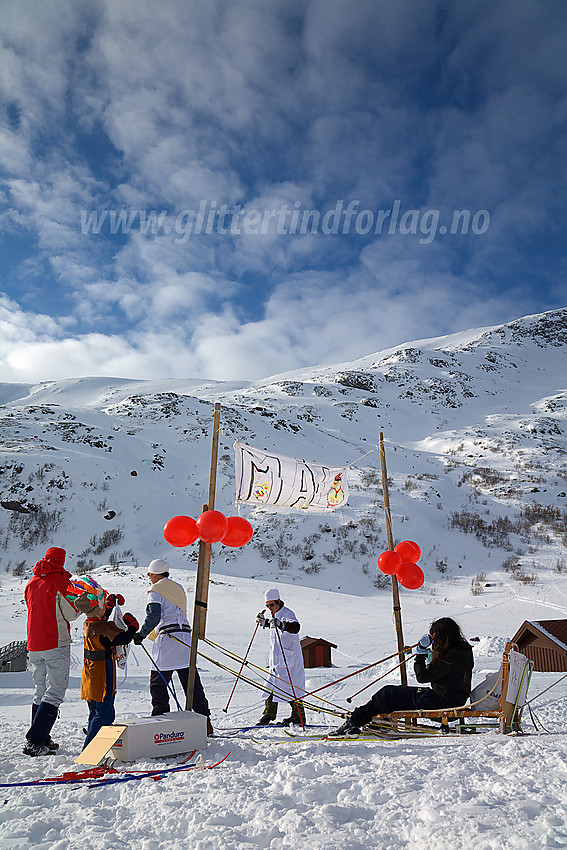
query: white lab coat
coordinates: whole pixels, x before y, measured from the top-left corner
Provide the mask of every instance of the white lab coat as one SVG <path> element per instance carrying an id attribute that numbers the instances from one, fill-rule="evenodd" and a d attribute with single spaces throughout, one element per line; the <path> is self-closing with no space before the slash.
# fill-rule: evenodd
<path id="1" fill-rule="evenodd" d="M 163 633 L 158 635 L 153 643 L 152 652 L 152 657 L 158 669 L 164 671 L 184 669 L 189 667 L 191 632 L 187 631 L 173 632 L 175 639 Z M 158 632 L 165 626 L 176 624 L 186 626 L 191 626 L 184 611 L 152 588 L 148 592 L 148 603 L 159 603 L 161 607 L 161 618 L 156 628 Z"/>
<path id="2" fill-rule="evenodd" d="M 305 674 L 299 634 L 294 634 L 278 629 L 270 628 L 270 676 L 264 694 L 265 699 L 272 693 L 274 702 L 289 702 L 295 698 L 301 699 L 305 692 Z M 275 613 L 275 617 L 281 621 L 297 621 L 297 617 L 292 610 L 285 606 Z M 290 676 L 295 692 L 295 697 L 290 684 Z M 285 662 L 281 650 L 282 646 L 285 657 Z"/>

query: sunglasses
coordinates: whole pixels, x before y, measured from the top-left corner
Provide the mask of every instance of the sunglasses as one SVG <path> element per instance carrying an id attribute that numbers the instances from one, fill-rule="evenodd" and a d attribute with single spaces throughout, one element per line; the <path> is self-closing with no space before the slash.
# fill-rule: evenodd
<path id="1" fill-rule="evenodd" d="M 278 602 L 273 601 L 275 602 L 266 602 L 266 605 L 268 608 L 277 607 L 278 603 Z"/>

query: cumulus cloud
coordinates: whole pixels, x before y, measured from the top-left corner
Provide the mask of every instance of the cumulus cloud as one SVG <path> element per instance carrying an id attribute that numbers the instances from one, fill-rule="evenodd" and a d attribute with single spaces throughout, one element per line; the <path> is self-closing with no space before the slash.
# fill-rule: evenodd
<path id="1" fill-rule="evenodd" d="M 313 0 L 231 3 L 226 0 L 136 0 L 70 1 L 4 0 L 0 25 L 0 89 L 5 107 L 0 116 L 0 165 L 5 178 L 0 194 L 0 222 L 5 260 L 0 276 L 5 334 L 0 353 L 5 378 L 17 380 L 110 372 L 124 376 L 186 375 L 247 378 L 319 362 L 348 359 L 416 337 L 432 336 L 562 305 L 565 299 L 563 251 L 558 223 L 565 217 L 566 74 L 564 5 L 558 0 L 502 0 L 498 2 L 417 4 L 411 0 Z M 312 210 L 320 219 L 337 205 L 357 201 L 357 213 L 386 214 L 382 231 L 341 227 L 332 233 L 291 226 L 292 214 Z M 449 232 L 454 211 L 487 212 L 485 232 Z M 238 213 L 240 229 L 218 225 L 222 208 Z M 268 226 L 242 228 L 261 217 L 271 212 Z M 390 232 L 396 200 L 401 212 Z"/>

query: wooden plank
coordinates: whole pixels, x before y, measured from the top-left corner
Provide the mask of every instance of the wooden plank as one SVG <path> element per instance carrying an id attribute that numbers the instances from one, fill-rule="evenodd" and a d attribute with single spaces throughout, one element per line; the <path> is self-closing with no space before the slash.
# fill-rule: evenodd
<path id="1" fill-rule="evenodd" d="M 75 763 L 86 764 L 95 766 L 99 764 L 127 728 L 127 725 L 117 725 L 103 726 L 87 746 L 75 760 Z"/>
<path id="2" fill-rule="evenodd" d="M 197 571 L 195 583 L 195 596 L 188 680 L 185 706 L 186 710 L 192 710 L 195 678 L 198 640 L 205 638 L 206 619 L 208 599 L 211 552 L 211 544 L 200 540 L 199 545 Z M 214 408 L 208 503 L 203 506 L 203 511 L 215 509 L 215 497 L 221 404 L 216 402 Z"/>
<path id="3" fill-rule="evenodd" d="M 407 673 L 401 609 L 398 582 L 396 576 L 392 574 L 391 581 L 394 619 L 395 623 L 398 648 L 398 656 L 399 660 L 401 684 L 407 687 Z M 393 536 L 391 522 L 391 515 L 389 499 L 388 479 L 386 465 L 385 451 L 383 437 L 383 433 L 379 431 L 379 453 L 381 469 L 382 487 L 388 550 L 394 550 Z"/>

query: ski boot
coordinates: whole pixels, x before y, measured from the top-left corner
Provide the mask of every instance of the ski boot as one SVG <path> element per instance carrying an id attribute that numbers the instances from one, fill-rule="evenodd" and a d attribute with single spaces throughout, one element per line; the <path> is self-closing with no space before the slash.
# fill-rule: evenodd
<path id="1" fill-rule="evenodd" d="M 301 702 L 291 701 L 290 703 L 292 710 L 290 717 L 286 718 L 282 721 L 282 725 L 285 726 L 296 725 L 305 726 L 306 721 L 305 714 L 305 710 Z"/>
<path id="2" fill-rule="evenodd" d="M 355 737 L 361 734 L 361 729 L 357 726 L 352 723 L 350 719 L 349 719 L 334 731 L 328 733 L 327 737 L 348 737 L 350 736 Z"/>
<path id="3" fill-rule="evenodd" d="M 277 713 L 277 703 L 273 701 L 273 696 L 271 693 L 265 701 L 265 706 L 264 711 L 260 719 L 256 725 L 259 726 L 269 725 L 273 721 L 276 719 Z"/>

